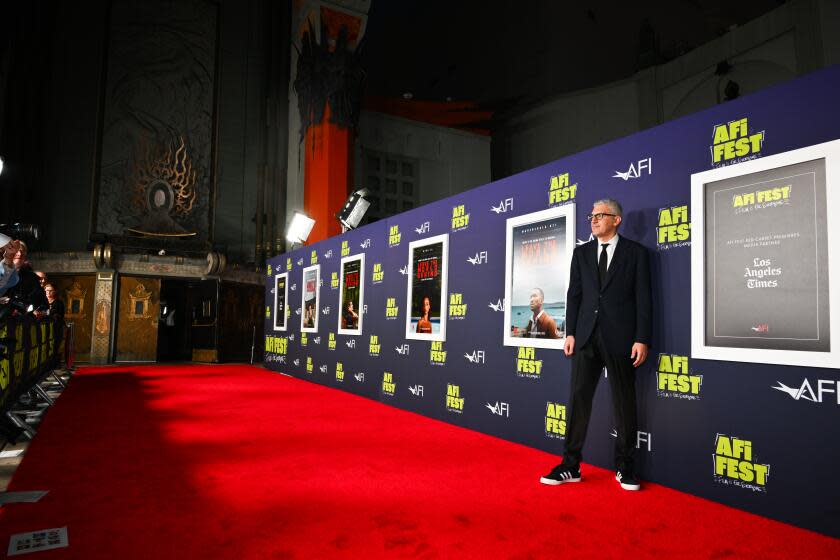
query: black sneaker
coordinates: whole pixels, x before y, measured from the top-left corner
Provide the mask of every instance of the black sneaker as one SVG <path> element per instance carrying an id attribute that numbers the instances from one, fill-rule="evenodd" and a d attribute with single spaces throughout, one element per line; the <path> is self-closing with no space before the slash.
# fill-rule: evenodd
<path id="1" fill-rule="evenodd" d="M 540 482 L 547 485 L 558 485 L 569 482 L 580 482 L 582 479 L 580 473 L 579 467 L 569 467 L 561 464 L 554 467 L 548 475 L 541 477 Z"/>
<path id="2" fill-rule="evenodd" d="M 640 490 L 640 482 L 630 469 L 619 469 L 616 475 L 616 479 L 620 484 L 623 489 L 633 491 Z"/>

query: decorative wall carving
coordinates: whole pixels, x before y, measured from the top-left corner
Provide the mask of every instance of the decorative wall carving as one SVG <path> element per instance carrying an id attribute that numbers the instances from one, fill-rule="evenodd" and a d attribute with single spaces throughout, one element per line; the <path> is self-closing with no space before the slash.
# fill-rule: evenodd
<path id="1" fill-rule="evenodd" d="M 204 0 L 150 0 L 142 2 L 113 0 L 109 38 L 98 199 L 94 230 L 115 237 L 124 235 L 187 236 L 203 242 L 211 241 L 211 231 L 214 139 L 216 58 L 218 5 Z"/>

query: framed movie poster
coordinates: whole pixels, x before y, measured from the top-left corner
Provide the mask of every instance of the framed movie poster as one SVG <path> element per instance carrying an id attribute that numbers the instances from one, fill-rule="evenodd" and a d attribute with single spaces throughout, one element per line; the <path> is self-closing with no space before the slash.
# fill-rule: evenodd
<path id="1" fill-rule="evenodd" d="M 345 257 L 341 259 L 340 307 L 338 321 L 338 333 L 346 335 L 362 335 L 362 330 L 364 295 L 364 253 L 354 256 Z"/>
<path id="2" fill-rule="evenodd" d="M 409 248 L 407 295 L 406 338 L 411 339 L 435 341 L 445 341 L 447 292 L 448 234 L 437 236 L 411 242 Z"/>
<path id="3" fill-rule="evenodd" d="M 709 359 L 835 368 L 840 367 L 840 341 L 831 339 L 840 332 L 840 319 L 837 283 L 840 276 L 840 221 L 827 219 L 829 212 L 840 200 L 840 141 L 834 141 L 692 175 L 692 357 Z"/>
<path id="4" fill-rule="evenodd" d="M 565 330 L 566 300 L 572 252 L 575 246 L 575 204 L 569 204 L 508 219 L 506 223 L 506 241 L 504 346 L 525 346 L 554 349 L 563 349 Z"/>
<path id="5" fill-rule="evenodd" d="M 274 331 L 287 331 L 287 312 L 288 290 L 288 273 L 280 273 L 275 276 L 274 291 L 274 307 L 273 311 L 274 323 Z"/>
<path id="6" fill-rule="evenodd" d="M 320 265 L 313 265 L 303 269 L 302 293 L 301 304 L 301 332 L 307 332 L 316 333 L 318 329 L 319 311 Z"/>

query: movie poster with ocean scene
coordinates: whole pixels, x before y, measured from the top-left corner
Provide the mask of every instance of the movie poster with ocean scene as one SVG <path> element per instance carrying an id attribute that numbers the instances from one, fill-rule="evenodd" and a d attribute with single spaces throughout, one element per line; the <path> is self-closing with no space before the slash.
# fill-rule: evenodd
<path id="1" fill-rule="evenodd" d="M 544 348 L 562 349 L 565 336 L 566 297 L 570 262 L 575 240 L 574 223 L 574 205 L 567 205 L 509 219 L 507 224 L 505 333 L 504 344 L 510 346 L 528 346 Z"/>

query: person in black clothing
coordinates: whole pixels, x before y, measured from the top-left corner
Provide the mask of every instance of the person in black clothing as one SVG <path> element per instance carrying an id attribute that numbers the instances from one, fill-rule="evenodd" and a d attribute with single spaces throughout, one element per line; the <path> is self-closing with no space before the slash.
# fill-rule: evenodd
<path id="1" fill-rule="evenodd" d="M 567 298 L 565 354 L 572 357 L 570 417 L 563 461 L 540 480 L 543 484 L 554 485 L 581 481 L 580 464 L 595 391 L 602 369 L 606 367 L 612 395 L 617 431 L 615 454 L 617 469 L 616 478 L 624 490 L 639 490 L 640 486 L 634 470 L 637 427 L 635 371 L 646 359 L 651 340 L 652 304 L 649 257 L 646 249 L 638 243 L 618 235 L 617 231 L 622 219 L 622 208 L 616 200 L 604 199 L 595 202 L 589 219 L 594 240 L 577 247 L 573 252 Z"/>
<path id="2" fill-rule="evenodd" d="M 41 286 L 40 279 L 33 270 L 27 258 L 27 245 L 22 241 L 16 240 L 11 243 L 17 250 L 13 261 L 19 280 L 17 284 L 5 294 L 6 295 L 21 302 L 27 306 L 31 304 L 34 312 L 38 314 L 45 313 L 49 310 L 49 305 L 44 290 Z"/>

